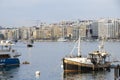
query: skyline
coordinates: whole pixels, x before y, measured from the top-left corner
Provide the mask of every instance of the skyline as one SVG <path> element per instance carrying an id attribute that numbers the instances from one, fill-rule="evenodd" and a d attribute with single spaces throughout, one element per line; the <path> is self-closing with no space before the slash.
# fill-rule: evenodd
<path id="1" fill-rule="evenodd" d="M 0 26 L 12 26 L 16 27 L 27 26 L 31 26 L 41 23 L 39 22 L 44 22 L 49 23 L 58 22 L 64 20 L 69 20 L 86 19 L 91 19 L 106 18 L 110 17 L 111 18 L 120 18 L 120 14 L 119 16 L 120 10 L 119 11 L 120 5 L 119 6 L 120 1 L 118 0 L 48 0 L 50 1 L 46 0 L 0 0 Z"/>

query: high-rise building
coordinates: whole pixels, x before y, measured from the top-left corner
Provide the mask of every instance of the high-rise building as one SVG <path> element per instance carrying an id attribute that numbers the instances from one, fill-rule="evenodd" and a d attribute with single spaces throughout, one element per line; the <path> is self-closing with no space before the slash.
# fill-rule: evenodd
<path id="1" fill-rule="evenodd" d="M 115 39 L 119 38 L 119 34 L 120 36 L 119 31 L 119 26 L 120 28 L 118 19 L 101 19 L 99 20 L 98 21 L 98 34 L 99 38 L 104 37 L 108 39 Z"/>

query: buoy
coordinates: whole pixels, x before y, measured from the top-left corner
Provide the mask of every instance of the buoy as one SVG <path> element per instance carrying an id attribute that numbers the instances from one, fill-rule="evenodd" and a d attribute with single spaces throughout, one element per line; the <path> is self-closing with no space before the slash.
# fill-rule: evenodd
<path id="1" fill-rule="evenodd" d="M 61 68 L 63 68 L 63 65 L 61 65 Z"/>
<path id="2" fill-rule="evenodd" d="M 35 74 L 36 76 L 40 76 L 40 71 L 36 71 Z"/>

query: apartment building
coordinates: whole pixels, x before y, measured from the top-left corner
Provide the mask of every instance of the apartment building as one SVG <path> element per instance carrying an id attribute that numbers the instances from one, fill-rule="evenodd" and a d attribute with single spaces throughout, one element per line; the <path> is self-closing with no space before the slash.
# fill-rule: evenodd
<path id="1" fill-rule="evenodd" d="M 108 39 L 118 39 L 120 36 L 120 31 L 119 33 L 120 28 L 119 21 L 118 19 L 101 19 L 99 20 L 98 21 L 98 34 L 99 38 L 104 37 Z"/>

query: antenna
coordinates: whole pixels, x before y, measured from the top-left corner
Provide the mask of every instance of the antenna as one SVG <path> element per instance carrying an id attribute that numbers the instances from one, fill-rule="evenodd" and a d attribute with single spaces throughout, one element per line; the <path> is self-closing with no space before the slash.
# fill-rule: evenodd
<path id="1" fill-rule="evenodd" d="M 80 44 L 81 38 L 80 33 L 81 29 L 79 29 L 79 34 L 78 45 L 78 56 L 81 56 L 81 50 L 80 47 L 81 49 Z"/>
<path id="2" fill-rule="evenodd" d="M 102 37 L 101 42 L 99 46 L 99 52 L 103 52 L 104 48 L 104 43 L 105 37 Z"/>

